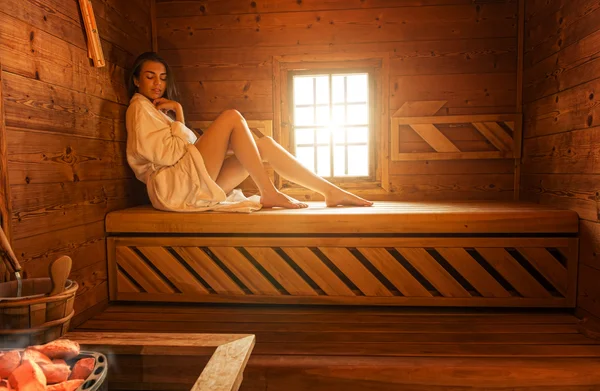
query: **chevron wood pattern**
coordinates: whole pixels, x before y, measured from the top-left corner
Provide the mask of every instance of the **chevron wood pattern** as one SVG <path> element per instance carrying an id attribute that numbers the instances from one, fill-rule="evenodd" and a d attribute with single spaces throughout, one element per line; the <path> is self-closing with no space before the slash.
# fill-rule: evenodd
<path id="1" fill-rule="evenodd" d="M 137 238 L 111 238 L 109 242 L 111 299 L 116 300 L 192 302 L 222 302 L 363 304 L 459 306 L 535 306 L 558 307 L 574 306 L 574 290 L 577 262 L 577 238 L 360 238 L 360 245 L 356 247 L 357 238 L 281 238 L 141 237 Z"/>

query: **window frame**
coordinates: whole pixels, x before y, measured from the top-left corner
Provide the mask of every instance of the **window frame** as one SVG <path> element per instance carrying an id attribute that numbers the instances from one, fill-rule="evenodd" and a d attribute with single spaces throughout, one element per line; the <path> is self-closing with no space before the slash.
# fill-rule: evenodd
<path id="1" fill-rule="evenodd" d="M 293 141 L 292 137 L 293 127 L 292 107 L 293 103 L 292 86 L 292 75 L 302 73 L 312 74 L 325 73 L 350 73 L 357 70 L 363 71 L 368 69 L 370 94 L 369 111 L 371 116 L 370 123 L 369 177 L 327 177 L 331 182 L 365 195 L 388 194 L 390 189 L 389 176 L 389 53 L 351 54 L 333 54 L 273 56 L 273 129 L 274 139 L 287 150 L 293 153 Z M 276 186 L 281 189 L 292 190 L 295 195 L 307 195 L 310 191 L 304 191 L 298 186 L 276 175 L 275 180 Z"/>

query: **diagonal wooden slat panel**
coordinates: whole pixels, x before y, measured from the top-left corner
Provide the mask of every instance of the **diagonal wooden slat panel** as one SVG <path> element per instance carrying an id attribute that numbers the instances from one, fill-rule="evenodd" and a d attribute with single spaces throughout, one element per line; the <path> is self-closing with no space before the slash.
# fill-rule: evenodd
<path id="1" fill-rule="evenodd" d="M 504 145 L 506 145 L 509 150 L 512 151 L 514 146 L 514 137 L 502 127 L 500 122 L 484 122 L 484 124 L 488 126 L 488 128 L 492 130 L 495 136 L 502 141 Z M 513 128 L 509 127 L 510 130 L 514 132 Z"/>
<path id="2" fill-rule="evenodd" d="M 282 250 L 309 276 L 328 296 L 355 296 L 354 292 L 329 269 L 309 248 L 303 247 L 282 247 Z"/>
<path id="3" fill-rule="evenodd" d="M 574 261 L 577 262 L 577 259 L 573 259 L 572 248 L 568 247 L 560 247 L 555 249 L 565 258 L 567 263 L 567 267 L 569 266 L 570 262 Z"/>
<path id="4" fill-rule="evenodd" d="M 478 248 L 475 250 L 520 293 L 525 297 L 542 297 L 546 298 L 552 296 L 543 286 L 520 265 L 504 248 Z"/>
<path id="5" fill-rule="evenodd" d="M 391 117 L 404 117 L 427 116 L 432 116 L 436 114 L 448 101 L 406 101 Z"/>
<path id="6" fill-rule="evenodd" d="M 247 247 L 246 249 L 252 256 L 259 263 L 266 269 L 273 278 L 277 281 L 292 295 L 314 296 L 318 295 L 311 286 L 303 280 L 301 276 L 291 267 L 270 247 Z"/>
<path id="7" fill-rule="evenodd" d="M 505 290 L 489 273 L 462 248 L 436 248 L 439 254 L 449 263 L 484 297 L 511 297 L 510 293 Z"/>
<path id="8" fill-rule="evenodd" d="M 498 122 L 483 122 L 493 133 L 496 138 L 505 146 L 507 151 L 513 151 L 514 147 L 514 142 L 513 137 L 502 128 Z"/>
<path id="9" fill-rule="evenodd" d="M 405 296 L 414 297 L 430 297 L 433 295 L 411 275 L 390 253 L 383 248 L 357 248 L 369 261 L 374 266 Z"/>
<path id="10" fill-rule="evenodd" d="M 405 259 L 409 262 L 445 297 L 472 297 L 467 290 L 466 290 L 423 248 L 396 248 Z"/>
<path id="11" fill-rule="evenodd" d="M 141 292 L 138 287 L 135 286 L 121 271 L 117 271 L 117 279 L 118 291 L 121 292 Z"/>
<path id="12" fill-rule="evenodd" d="M 517 249 L 564 297 L 566 295 L 568 286 L 568 277 L 567 270 L 544 248 L 538 248 L 529 247 L 525 248 L 517 248 Z"/>
<path id="13" fill-rule="evenodd" d="M 505 121 L 504 123 L 510 130 L 514 132 L 515 130 L 515 122 L 513 121 Z"/>
<path id="14" fill-rule="evenodd" d="M 220 261 L 224 263 L 231 272 L 235 274 L 237 278 L 241 280 L 254 294 L 276 295 L 280 295 L 280 292 L 271 284 L 267 278 L 260 273 L 249 260 L 245 257 L 236 249 L 232 247 L 210 247 L 209 249 L 215 254 Z"/>
<path id="15" fill-rule="evenodd" d="M 422 137 L 424 141 L 428 143 L 436 152 L 461 152 L 447 137 L 443 135 L 439 129 L 433 124 L 410 124 L 411 128 L 414 129 L 417 134 Z"/>
<path id="16" fill-rule="evenodd" d="M 174 247 L 173 249 L 202 277 L 215 292 L 223 294 L 234 294 L 245 295 L 244 291 L 207 255 L 199 247 Z"/>
<path id="17" fill-rule="evenodd" d="M 367 296 L 394 296 L 391 292 L 346 248 L 340 247 L 321 247 L 320 249 L 331 262 L 335 264 L 340 271 L 345 275 Z"/>
<path id="18" fill-rule="evenodd" d="M 476 122 L 480 123 L 489 122 L 495 122 L 514 121 L 518 115 L 512 114 L 490 114 L 486 115 L 456 115 L 442 116 L 438 115 L 434 116 L 406 117 L 397 117 L 399 125 L 424 124 L 457 124 L 472 123 Z"/>
<path id="19" fill-rule="evenodd" d="M 578 283 L 577 284 L 579 269 L 578 265 L 579 255 L 579 239 L 576 238 L 571 240 L 569 244 L 555 248 L 563 258 L 564 257 L 566 269 L 567 269 L 567 293 L 565 296 L 568 301 L 568 306 L 575 307 L 577 303 Z M 552 246 L 558 245 L 557 243 L 553 243 Z"/>
<path id="20" fill-rule="evenodd" d="M 118 265 L 122 267 L 144 290 L 150 293 L 175 293 L 175 291 L 167 284 L 163 281 L 162 277 L 157 274 L 148 266 L 138 256 L 133 250 L 125 246 L 120 246 L 116 248 L 116 257 Z"/>
<path id="21" fill-rule="evenodd" d="M 495 122 L 487 122 L 483 123 L 479 122 L 474 122 L 473 126 L 500 151 L 513 151 L 513 139 Z"/>
<path id="22" fill-rule="evenodd" d="M 487 151 L 485 152 L 425 152 L 421 153 L 417 152 L 401 153 L 394 153 L 392 159 L 394 161 L 407 161 L 430 160 L 444 160 L 477 159 L 481 160 L 490 159 L 497 159 L 512 158 L 511 152 L 491 151 Z"/>
<path id="23" fill-rule="evenodd" d="M 142 252 L 151 263 L 163 274 L 168 278 L 170 282 L 174 285 L 183 293 L 205 294 L 209 294 L 208 290 L 176 259 L 163 247 L 155 246 L 150 247 L 138 247 L 138 250 Z"/>

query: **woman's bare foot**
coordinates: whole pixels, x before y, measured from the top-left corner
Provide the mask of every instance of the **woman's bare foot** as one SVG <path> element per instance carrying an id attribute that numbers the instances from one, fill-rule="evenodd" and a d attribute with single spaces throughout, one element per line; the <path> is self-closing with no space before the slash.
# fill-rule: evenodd
<path id="1" fill-rule="evenodd" d="M 325 196 L 325 200 L 327 207 L 344 206 L 372 206 L 373 202 L 364 199 L 346 191 L 341 189 L 335 189 Z"/>
<path id="2" fill-rule="evenodd" d="M 278 191 L 271 194 L 266 194 L 261 196 L 261 203 L 264 208 L 270 208 L 279 207 L 289 209 L 297 209 L 304 208 L 308 207 L 308 205 L 297 200 L 282 193 Z"/>

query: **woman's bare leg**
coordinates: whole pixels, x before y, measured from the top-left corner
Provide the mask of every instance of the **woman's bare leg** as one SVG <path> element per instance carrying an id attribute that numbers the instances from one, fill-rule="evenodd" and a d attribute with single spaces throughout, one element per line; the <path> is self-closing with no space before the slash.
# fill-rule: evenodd
<path id="1" fill-rule="evenodd" d="M 208 172 L 212 179 L 216 181 L 223 167 L 228 148 L 231 147 L 237 158 L 255 182 L 261 194 L 261 203 L 266 207 L 302 208 L 308 206 L 282 194 L 276 189 L 264 169 L 257 147 L 244 118 L 236 110 L 227 110 L 216 119 L 197 142 L 196 146 L 202 155 Z"/>
<path id="2" fill-rule="evenodd" d="M 231 156 L 224 161 L 220 172 L 216 180 L 217 185 L 227 194 L 233 190 L 243 182 L 249 175 L 248 171 L 244 168 L 240 161 L 234 156 Z"/>
<path id="3" fill-rule="evenodd" d="M 324 196 L 327 206 L 347 205 L 362 206 L 371 206 L 373 203 L 350 193 L 338 187 L 317 175 L 305 167 L 292 155 L 277 143 L 270 137 L 263 137 L 256 141 L 261 156 L 273 166 L 274 170 L 284 177 L 302 186 L 319 193 Z"/>
<path id="4" fill-rule="evenodd" d="M 261 137 L 256 143 L 260 154 L 263 159 L 270 162 L 276 171 L 283 176 L 297 183 L 320 193 L 324 195 L 328 206 L 347 205 L 370 206 L 372 203 L 345 191 L 316 175 L 302 166 L 298 167 L 299 163 L 296 159 L 278 144 L 271 137 Z M 231 191 L 247 178 L 248 173 L 243 166 L 235 156 L 231 156 L 230 158 L 226 159 L 216 181 L 219 186 L 227 193 Z"/>
<path id="5" fill-rule="evenodd" d="M 250 175 L 247 171 L 235 156 L 232 156 L 226 159 L 218 176 L 216 182 L 224 191 L 226 194 L 230 192 L 245 180 Z M 284 194 L 289 200 L 303 208 L 307 207 L 308 205 Z"/>

